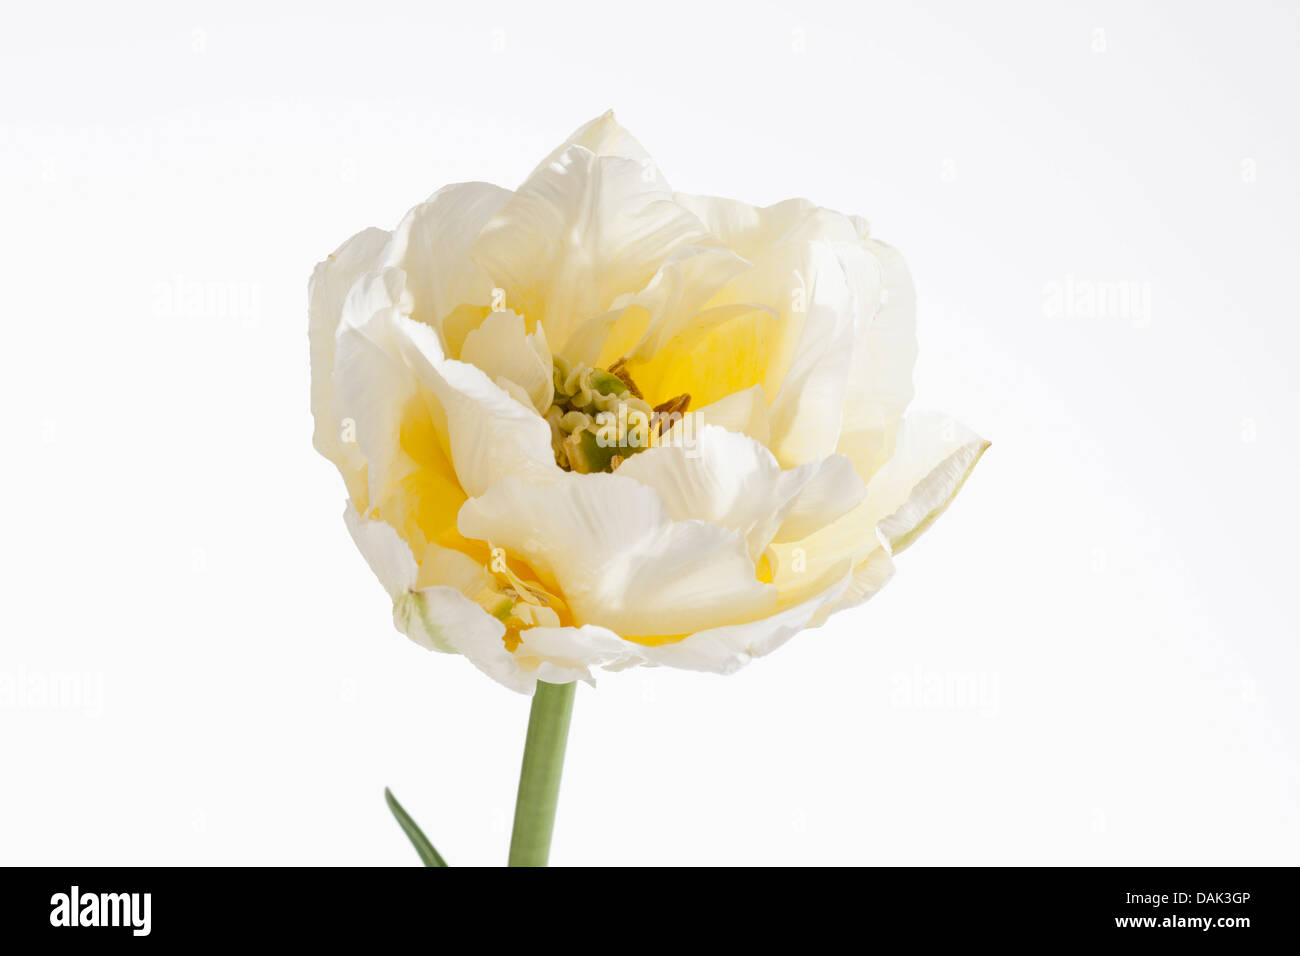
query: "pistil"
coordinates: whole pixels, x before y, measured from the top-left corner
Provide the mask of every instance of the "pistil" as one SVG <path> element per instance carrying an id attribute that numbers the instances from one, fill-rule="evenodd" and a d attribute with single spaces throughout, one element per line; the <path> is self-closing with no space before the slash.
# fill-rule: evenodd
<path id="1" fill-rule="evenodd" d="M 684 393 L 654 407 L 643 398 L 621 359 L 608 369 L 568 362 L 557 355 L 553 360 L 554 399 L 545 416 L 551 425 L 553 450 L 560 468 L 581 473 L 612 472 L 627 458 L 655 444 L 667 424 L 684 413 L 691 399 Z"/>

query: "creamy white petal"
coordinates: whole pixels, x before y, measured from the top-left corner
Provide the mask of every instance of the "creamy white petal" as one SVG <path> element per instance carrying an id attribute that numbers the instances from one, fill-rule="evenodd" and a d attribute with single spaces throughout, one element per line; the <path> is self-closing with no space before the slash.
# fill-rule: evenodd
<path id="1" fill-rule="evenodd" d="M 416 381 L 403 362 L 393 331 L 402 309 L 410 305 L 403 292 L 401 270 L 389 269 L 366 275 L 355 284 L 347 297 L 335 344 L 334 392 L 331 398 L 333 415 L 345 426 L 365 467 L 366 500 L 358 505 L 371 508 L 391 482 L 397 480 L 410 467 L 400 447 L 400 432 L 404 408 L 418 393 Z"/>
<path id="2" fill-rule="evenodd" d="M 839 567 L 831 569 L 813 589 L 813 596 L 799 604 L 784 609 L 762 619 L 700 631 L 677 643 L 643 648 L 643 654 L 649 662 L 680 668 L 727 674 L 733 673 L 754 659 L 770 653 L 803 629 L 814 625 L 814 619 L 843 596 L 851 581 L 851 565 L 844 561 Z"/>
<path id="3" fill-rule="evenodd" d="M 565 346 L 565 354 L 570 360 L 606 367 L 619 359 L 644 360 L 653 356 L 706 310 L 707 302 L 729 281 L 749 268 L 748 263 L 728 249 L 705 246 L 683 246 L 674 250 L 645 288 L 619 296 L 610 310 L 585 321 L 571 334 Z M 716 320 L 726 316 L 718 310 L 712 310 Z"/>
<path id="4" fill-rule="evenodd" d="M 467 493 L 480 490 L 507 474 L 526 474 L 545 481 L 559 472 L 550 446 L 550 428 L 531 405 L 522 405 L 475 366 L 445 359 L 435 330 L 404 315 L 410 306 L 399 269 L 390 269 L 362 278 L 350 294 L 338 340 L 336 415 L 352 422 L 357 446 L 364 459 L 369 492 L 359 505 L 368 511 L 382 506 L 382 515 L 405 533 L 414 548 L 421 551 L 430 537 L 454 531 L 454 514 Z M 413 425 L 428 433 L 421 462 L 407 455 L 406 430 Z M 367 319 L 360 318 L 377 306 L 377 311 Z"/>
<path id="5" fill-rule="evenodd" d="M 749 437 L 714 426 L 704 426 L 692 446 L 662 446 L 650 448 L 628 458 L 617 471 L 621 477 L 633 479 L 658 491 L 672 520 L 699 519 L 735 531 L 746 538 L 751 558 L 757 560 L 779 524 L 780 514 L 793 492 L 783 495 L 783 473 L 770 451 Z"/>
<path id="6" fill-rule="evenodd" d="M 851 461 L 842 455 L 832 455 L 820 461 L 783 473 L 779 493 L 784 503 L 780 511 L 781 521 L 772 540 L 779 542 L 795 541 L 807 537 L 852 510 L 866 496 L 866 487 L 858 476 Z"/>
<path id="7" fill-rule="evenodd" d="M 675 201 L 695 214 L 722 243 L 747 259 L 773 247 L 810 240 L 827 241 L 851 241 L 859 238 L 858 228 L 852 219 L 834 211 L 825 209 L 805 199 L 789 199 L 767 207 L 757 207 L 733 199 L 680 193 L 674 195 Z"/>
<path id="8" fill-rule="evenodd" d="M 360 515 L 349 502 L 345 507 L 344 516 L 346 526 L 363 557 L 391 598 L 395 600 L 416 587 L 419 571 L 416 561 L 409 547 L 392 527 L 381 521 L 368 520 Z"/>
<path id="9" fill-rule="evenodd" d="M 344 243 L 316 267 L 309 282 L 309 332 L 311 375 L 311 406 L 314 419 L 313 444 L 319 452 L 341 467 L 357 468 L 357 463 L 346 454 L 340 434 L 340 425 L 332 411 L 333 379 L 335 360 L 335 338 L 348 292 L 361 276 L 375 267 L 390 236 L 387 231 L 371 228 L 359 233 Z"/>
<path id="10" fill-rule="evenodd" d="M 614 303 L 615 308 L 642 308 L 648 315 L 647 329 L 641 340 L 629 350 L 614 357 L 649 358 L 660 350 L 694 318 L 704 311 L 710 299 L 729 282 L 749 268 L 749 263 L 731 250 L 705 246 L 685 246 L 674 251 L 644 290 L 633 294 L 620 297 Z"/>
<path id="11" fill-rule="evenodd" d="M 868 481 L 893 452 L 899 422 L 914 393 L 912 375 L 917 353 L 915 322 L 915 291 L 905 262 L 895 249 L 870 239 L 864 247 L 870 254 L 871 268 L 849 272 L 856 280 L 857 330 L 845 397 L 842 430 L 837 449 L 853 459 L 861 477 Z"/>
<path id="12" fill-rule="evenodd" d="M 953 419 L 937 413 L 920 413 L 905 418 L 896 454 L 877 473 L 868 486 L 868 500 L 884 512 L 877 525 L 880 540 L 891 553 L 898 554 L 917 539 L 948 506 L 990 444 Z"/>
<path id="13" fill-rule="evenodd" d="M 826 243 L 805 243 L 792 247 L 797 256 L 794 267 L 794 304 L 787 309 L 786 320 L 799 328 L 788 365 L 770 409 L 772 449 L 784 466 L 789 467 L 820 459 L 836 450 L 854 343 L 854 293 L 837 250 Z"/>
<path id="14" fill-rule="evenodd" d="M 773 544 L 769 553 L 773 556 L 775 568 L 774 581 L 784 602 L 801 593 L 806 580 L 847 559 L 858 569 L 878 552 L 895 553 L 910 544 L 946 507 L 988 444 L 950 419 L 935 414 L 912 415 L 904 422 L 897 453 L 868 483 L 866 497 L 850 512 L 803 539 Z M 888 567 L 878 561 L 876 568 Z"/>
<path id="15" fill-rule="evenodd" d="M 615 670 L 644 663 L 643 646 L 625 640 L 609 629 L 593 625 L 578 627 L 543 627 L 531 628 L 520 632 L 520 643 L 515 652 L 516 661 L 525 669 L 538 670 L 539 679 L 555 682 L 582 680 L 594 683 L 589 668 L 598 667 Z M 539 668 L 550 666 L 549 676 L 543 676 Z M 568 680 L 557 680 L 561 676 Z"/>
<path id="16" fill-rule="evenodd" d="M 599 624 L 628 637 L 685 633 L 730 621 L 753 619 L 769 611 L 775 602 L 775 589 L 758 581 L 744 539 L 735 532 L 699 521 L 672 521 L 658 491 L 618 474 L 570 475 L 550 484 L 532 484 L 509 478 L 462 506 L 458 524 L 461 534 L 497 545 L 529 564 L 546 584 L 558 589 L 580 623 Z"/>
<path id="17" fill-rule="evenodd" d="M 541 325 L 531 334 L 527 333 L 523 319 L 510 310 L 490 313 L 479 327 L 469 332 L 461 350 L 461 360 L 481 368 L 493 382 L 503 377 L 517 384 L 528 397 L 527 403 L 542 415 L 551 404 L 554 392 L 551 354 Z"/>
<path id="18" fill-rule="evenodd" d="M 438 342 L 428 327 L 407 319 L 398 319 L 401 349 L 429 400 L 429 411 L 444 440 L 462 488 L 470 495 L 480 494 L 508 475 L 526 475 L 538 481 L 551 481 L 563 474 L 555 463 L 549 425 L 532 408 L 526 407 L 490 379 L 479 367 L 441 357 Z"/>
<path id="19" fill-rule="evenodd" d="M 454 586 L 416 587 L 421 574 L 410 549 L 394 529 L 384 522 L 364 519 L 349 503 L 345 511 L 345 522 L 360 551 L 393 601 L 393 618 L 396 629 L 418 644 L 432 650 L 463 655 L 482 671 L 512 689 L 527 693 L 533 689 L 537 676 L 520 669 L 503 642 L 506 626 Z M 469 583 L 461 576 L 461 585 Z"/>
<path id="20" fill-rule="evenodd" d="M 461 551 L 430 543 L 419 559 L 419 572 L 415 587 L 445 586 L 452 587 L 473 600 L 486 589 L 493 587 L 494 583 L 485 566 Z"/>
<path id="21" fill-rule="evenodd" d="M 879 592 L 892 577 L 895 570 L 892 560 L 883 547 L 878 547 L 854 568 L 848 586 L 838 599 L 822 606 L 810 622 L 809 627 L 820 627 L 832 614 L 861 604 Z"/>
<path id="22" fill-rule="evenodd" d="M 421 645 L 437 650 L 447 650 L 464 655 L 479 670 L 513 690 L 527 694 L 535 688 L 536 676 L 520 668 L 504 644 L 505 625 L 452 587 L 428 587 L 409 593 L 394 603 L 394 621 L 399 630 Z"/>
<path id="23" fill-rule="evenodd" d="M 599 156 L 582 146 L 571 146 L 531 176 L 488 222 L 471 250 L 472 257 L 506 293 L 505 306 L 525 316 L 531 325 L 543 321 L 552 345 L 563 355 L 568 337 L 587 319 L 609 311 L 615 299 L 630 290 L 642 290 L 674 248 L 706 238 L 707 233 L 696 218 L 670 201 L 670 194 L 654 182 L 645 180 L 639 162 L 617 156 Z"/>
<path id="24" fill-rule="evenodd" d="M 441 332 L 445 318 L 462 305 L 488 306 L 494 282 L 469 256 L 470 248 L 488 221 L 512 195 L 511 191 L 486 183 L 461 183 L 445 187 L 409 212 L 397 229 L 387 253 L 388 265 L 403 268 L 412 300 L 411 316 Z"/>
<path id="25" fill-rule="evenodd" d="M 853 508 L 866 492 L 848 460 L 839 456 L 783 472 L 773 455 L 755 439 L 711 425 L 702 428 L 690 444 L 657 446 L 634 455 L 620 466 L 618 474 L 658 490 L 673 520 L 703 520 L 745 535 L 751 555 L 756 561 L 775 536 L 778 541 L 804 537 Z"/>
<path id="26" fill-rule="evenodd" d="M 670 188 L 650 155 L 640 143 L 614 119 L 614 111 L 610 110 L 576 129 L 562 144 L 548 155 L 533 171 L 533 176 L 558 160 L 569 149 L 574 146 L 585 148 L 597 156 L 607 156 L 620 157 L 637 163 L 641 170 L 642 177 L 665 192 L 670 192 Z"/>

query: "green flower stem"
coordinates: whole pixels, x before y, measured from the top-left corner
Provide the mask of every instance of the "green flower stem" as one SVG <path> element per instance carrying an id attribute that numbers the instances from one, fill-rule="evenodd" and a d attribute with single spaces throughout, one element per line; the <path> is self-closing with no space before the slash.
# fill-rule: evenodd
<path id="1" fill-rule="evenodd" d="M 554 684 L 538 681 L 531 707 L 519 784 L 509 862 L 510 866 L 547 866 L 576 683 Z"/>

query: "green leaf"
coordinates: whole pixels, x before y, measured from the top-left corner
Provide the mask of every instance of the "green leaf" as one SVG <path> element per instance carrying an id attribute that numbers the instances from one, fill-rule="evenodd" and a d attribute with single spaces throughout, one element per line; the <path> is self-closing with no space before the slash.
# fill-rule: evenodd
<path id="1" fill-rule="evenodd" d="M 390 789 L 385 788 L 385 799 L 389 808 L 404 832 L 413 845 L 425 866 L 432 867 L 447 867 L 446 862 L 393 795 Z"/>

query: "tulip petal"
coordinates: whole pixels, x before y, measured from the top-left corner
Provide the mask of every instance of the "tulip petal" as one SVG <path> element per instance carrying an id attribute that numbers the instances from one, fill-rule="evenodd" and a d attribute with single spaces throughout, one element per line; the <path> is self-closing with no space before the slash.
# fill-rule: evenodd
<path id="1" fill-rule="evenodd" d="M 353 496 L 357 506 L 392 523 L 419 554 L 430 540 L 457 547 L 454 517 L 467 492 L 478 492 L 506 474 L 523 474 L 547 481 L 559 472 L 550 443 L 550 428 L 533 407 L 522 405 L 475 366 L 446 359 L 435 330 L 406 316 L 410 301 L 401 269 L 390 268 L 361 278 L 348 296 L 337 342 L 335 415 L 352 422 L 369 493 Z"/>
<path id="2" fill-rule="evenodd" d="M 506 625 L 452 587 L 435 586 L 414 591 L 394 604 L 394 620 L 400 630 L 417 643 L 435 650 L 449 649 L 465 657 L 482 672 L 515 691 L 529 694 L 535 686 L 536 676 L 521 670 L 503 641 Z"/>
<path id="3" fill-rule="evenodd" d="M 788 467 L 826 454 L 829 437 L 838 437 L 837 449 L 853 458 L 866 481 L 891 453 L 899 419 L 912 396 L 912 373 L 916 352 L 914 294 L 905 262 L 892 248 L 868 238 L 866 220 L 823 209 L 805 200 L 788 200 L 762 209 L 732 200 L 678 193 L 677 202 L 694 212 L 723 244 L 754 262 L 754 272 L 722 298 L 783 304 L 793 292 L 807 299 L 806 310 L 793 310 L 795 321 L 786 323 L 789 341 L 774 357 L 765 383 L 773 395 L 773 450 Z M 782 262 L 789 249 L 807 241 L 831 248 L 840 262 L 850 301 L 846 307 L 834 282 L 837 304 L 817 314 L 812 290 L 823 276 L 813 263 L 789 267 Z M 755 281 L 767 277 L 786 283 L 791 289 L 754 290 Z M 842 399 L 843 421 L 824 409 L 838 397 Z M 847 316 L 853 318 L 853 331 L 826 318 Z M 847 357 L 849 372 L 840 370 Z"/>
<path id="4" fill-rule="evenodd" d="M 865 497 L 867 489 L 855 471 L 852 462 L 843 455 L 831 455 L 819 462 L 782 473 L 783 482 L 779 492 L 786 504 L 781 513 L 783 517 L 772 541 L 784 542 L 803 539 L 847 513 Z"/>
<path id="5" fill-rule="evenodd" d="M 730 250 L 704 246 L 686 246 L 675 250 L 643 290 L 637 293 L 620 297 L 614 304 L 616 308 L 635 307 L 645 309 L 649 316 L 646 332 L 638 343 L 630 349 L 617 355 L 605 354 L 601 358 L 611 360 L 623 357 L 633 360 L 647 359 L 655 355 L 705 309 L 710 299 L 729 282 L 749 268 L 749 263 Z"/>
<path id="6" fill-rule="evenodd" d="M 610 311 L 586 320 L 569 337 L 563 352 L 570 360 L 606 367 L 621 359 L 635 363 L 651 359 L 701 314 L 712 296 L 732 279 L 749 268 L 749 264 L 730 250 L 705 246 L 682 246 L 673 251 L 644 289 L 617 297 Z M 714 310 L 717 320 L 725 317 Z M 744 311 L 754 308 L 746 305 Z"/>
<path id="7" fill-rule="evenodd" d="M 853 508 L 866 491 L 847 460 L 840 456 L 784 473 L 768 449 L 750 437 L 710 425 L 702 428 L 691 445 L 659 445 L 633 456 L 620 466 L 618 474 L 658 490 L 673 521 L 703 520 L 746 536 L 751 557 L 757 559 L 775 535 L 779 540 L 783 531 L 801 538 Z"/>
<path id="8" fill-rule="evenodd" d="M 523 669 L 535 671 L 537 679 L 552 683 L 565 683 L 580 680 L 595 684 L 589 668 L 596 667 L 617 670 L 643 663 L 645 659 L 642 646 L 626 640 L 607 628 L 589 624 L 578 627 L 537 627 L 520 631 L 520 644 L 515 651 L 515 659 Z"/>
<path id="9" fill-rule="evenodd" d="M 366 495 L 352 494 L 359 508 L 368 509 L 382 498 L 387 488 L 410 470 L 399 441 L 406 406 L 417 396 L 417 384 L 401 359 L 392 330 L 400 310 L 410 304 L 404 299 L 401 270 L 389 269 L 366 275 L 355 284 L 347 297 L 335 344 L 333 413 L 339 421 L 347 424 L 361 464 L 365 466 Z"/>
<path id="10" fill-rule="evenodd" d="M 898 447 L 890 461 L 879 470 L 868 486 L 868 498 L 881 507 L 889 503 L 891 510 L 877 525 L 878 536 L 891 553 L 896 555 L 914 542 L 946 508 L 961 488 L 990 443 L 950 418 L 932 413 L 921 413 L 905 418 Z"/>
<path id="11" fill-rule="evenodd" d="M 750 556 L 756 560 L 775 531 L 782 500 L 780 493 L 783 476 L 779 465 L 768 450 L 749 437 L 714 426 L 704 426 L 691 447 L 661 445 L 636 454 L 621 465 L 617 474 L 657 490 L 673 521 L 700 520 L 732 530 L 748 539 Z"/>
<path id="12" fill-rule="evenodd" d="M 356 450 L 347 448 L 341 436 L 341 426 L 333 407 L 335 355 L 335 339 L 348 293 L 359 277 L 374 268 L 390 238 L 390 234 L 383 230 L 371 228 L 358 233 L 315 267 L 309 283 L 309 332 L 311 375 L 311 407 L 314 419 L 313 445 L 320 453 L 335 463 L 344 473 L 350 492 L 361 480 L 359 472 L 364 463 L 359 461 Z"/>
<path id="13" fill-rule="evenodd" d="M 461 351 L 461 361 L 475 365 L 494 381 L 504 378 L 518 385 L 528 398 L 527 404 L 542 415 L 550 407 L 554 393 L 552 359 L 542 326 L 538 325 L 532 335 L 526 332 L 523 319 L 510 311 L 490 313 L 479 327 L 468 333 Z"/>
<path id="14" fill-rule="evenodd" d="M 915 291 L 905 261 L 893 248 L 870 239 L 865 244 L 872 257 L 874 269 L 850 274 L 879 276 L 874 288 L 857 288 L 857 330 L 845 397 L 842 429 L 837 448 L 853 459 L 863 480 L 869 480 L 893 452 L 899 422 L 914 393 L 912 375 L 917 353 L 915 322 Z"/>
<path id="15" fill-rule="evenodd" d="M 830 241 L 851 241 L 859 238 L 858 226 L 851 217 L 820 207 L 805 199 L 788 199 L 766 207 L 756 207 L 734 199 L 678 193 L 673 196 L 676 202 L 696 215 L 716 238 L 747 260 L 770 248 L 811 240 Z"/>
<path id="16" fill-rule="evenodd" d="M 487 183 L 474 182 L 446 186 L 409 212 L 397 229 L 387 255 L 387 265 L 399 267 L 406 273 L 408 290 L 412 298 L 411 316 L 443 334 L 445 319 L 460 307 L 468 305 L 486 307 L 491 302 L 493 281 L 469 256 L 469 250 L 486 223 L 512 195 L 510 191 Z"/>
<path id="17" fill-rule="evenodd" d="M 511 477 L 464 504 L 458 521 L 461 534 L 502 547 L 531 566 L 546 584 L 560 591 L 579 623 L 599 624 L 629 638 L 681 634 L 731 621 L 752 619 L 769 611 L 776 600 L 773 588 L 758 581 L 744 539 L 735 532 L 699 521 L 673 521 L 657 491 L 631 479 L 614 474 L 568 475 L 550 484 L 530 484 Z"/>
<path id="18" fill-rule="evenodd" d="M 381 521 L 367 520 L 349 503 L 345 507 L 344 516 L 345 524 L 361 554 L 391 598 L 396 601 L 416 587 L 419 570 L 410 548 L 391 526 Z"/>
<path id="19" fill-rule="evenodd" d="M 781 358 L 785 336 L 783 319 L 770 308 L 745 302 L 733 302 L 713 307 L 696 316 L 650 359 L 630 361 L 627 369 L 650 404 L 657 404 L 681 394 L 689 394 L 693 404 L 710 405 L 730 395 L 763 384 L 773 377 L 772 368 L 785 367 Z"/>
<path id="20" fill-rule="evenodd" d="M 891 558 L 883 547 L 878 547 L 854 568 L 848 586 L 838 599 L 823 605 L 812 619 L 809 627 L 820 627 L 832 614 L 861 604 L 880 591 L 893 576 L 895 568 Z"/>
<path id="21" fill-rule="evenodd" d="M 407 319 L 399 319 L 400 343 L 404 355 L 423 387 L 435 425 L 447 444 L 447 450 L 460 483 L 467 495 L 479 495 L 507 475 L 526 475 L 541 481 L 551 481 L 562 473 L 555 462 L 549 425 L 531 408 L 524 406 L 489 378 L 482 369 L 468 363 L 442 358 L 438 342 L 427 327 Z"/>
<path id="22" fill-rule="evenodd" d="M 814 622 L 824 609 L 832 605 L 843 596 L 851 581 L 851 565 L 846 561 L 836 568 L 831 568 L 811 590 L 812 596 L 798 604 L 787 607 L 765 618 L 745 623 L 728 625 L 700 631 L 676 643 L 644 648 L 643 653 L 648 662 L 680 668 L 726 674 L 733 673 L 754 659 L 771 653 L 803 629 L 819 624 Z"/>
<path id="23" fill-rule="evenodd" d="M 844 258 L 854 258 L 857 250 L 842 245 L 837 248 L 825 243 L 806 243 L 792 247 L 799 254 L 795 268 L 797 299 L 802 308 L 792 308 L 787 316 L 789 333 L 793 339 L 790 359 L 770 408 L 773 452 L 786 468 L 820 459 L 834 451 L 839 437 L 855 337 L 855 292 L 847 277 L 849 270 Z"/>
<path id="24" fill-rule="evenodd" d="M 772 544 L 777 566 L 773 582 L 779 589 L 783 603 L 802 588 L 808 574 L 816 576 L 847 558 L 858 569 L 880 548 L 895 554 L 913 542 L 947 506 L 989 444 L 949 418 L 931 413 L 920 413 L 904 419 L 896 454 L 874 475 L 860 504 L 843 516 L 802 540 Z"/>
<path id="25" fill-rule="evenodd" d="M 534 170 L 530 178 L 555 162 L 569 149 L 574 146 L 585 148 L 597 156 L 608 156 L 619 157 L 636 162 L 641 167 L 641 176 L 665 192 L 670 192 L 670 188 L 650 155 L 641 144 L 615 120 L 614 111 L 610 110 L 576 129 L 562 144 L 548 155 Z"/>
<path id="26" fill-rule="evenodd" d="M 643 289 L 674 248 L 706 238 L 707 233 L 695 217 L 670 201 L 671 194 L 644 176 L 640 162 L 618 156 L 600 156 L 581 146 L 570 146 L 531 176 L 488 222 L 471 249 L 471 256 L 505 292 L 505 306 L 526 317 L 530 325 L 543 322 L 551 340 L 564 355 L 566 341 L 585 320 L 609 311 L 615 299 L 630 289 Z"/>
<path id="27" fill-rule="evenodd" d="M 528 694 L 535 686 L 536 676 L 521 670 L 504 644 L 505 625 L 455 587 L 444 585 L 416 587 L 421 571 L 405 541 L 385 522 L 365 519 L 349 504 L 345 511 L 345 522 L 361 553 L 393 601 L 393 620 L 397 629 L 416 643 L 431 650 L 464 655 L 477 668 L 513 690 Z"/>

